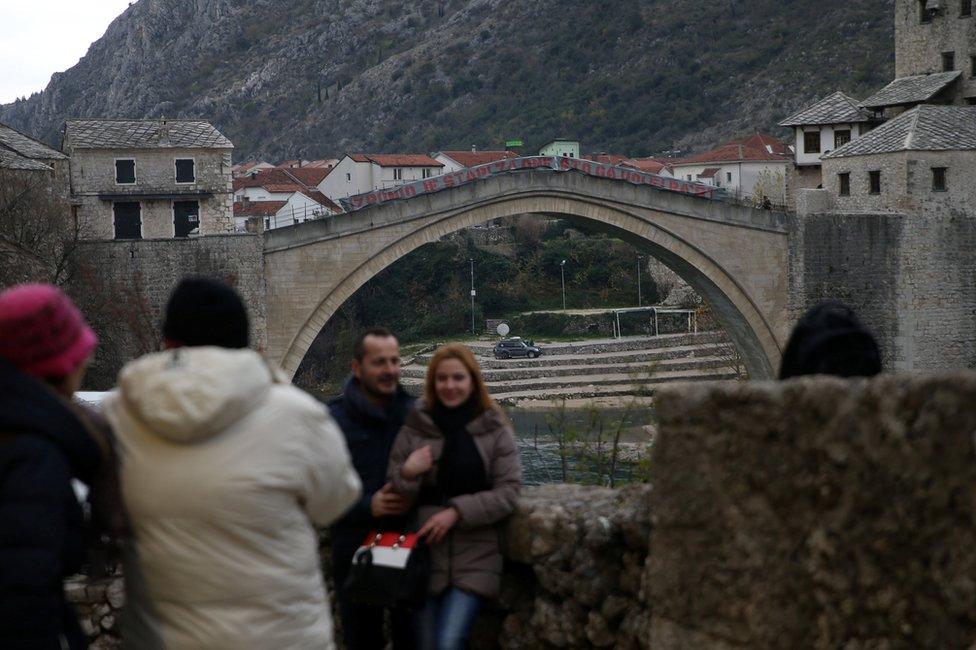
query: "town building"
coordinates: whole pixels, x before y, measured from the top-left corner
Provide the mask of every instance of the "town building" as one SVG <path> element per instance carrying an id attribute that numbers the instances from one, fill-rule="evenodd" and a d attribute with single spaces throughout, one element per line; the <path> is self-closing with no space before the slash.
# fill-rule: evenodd
<path id="1" fill-rule="evenodd" d="M 949 103 L 960 105 L 976 103 L 976 17 L 974 17 L 972 0 L 896 0 L 895 15 L 895 75 L 900 78 L 956 71 L 960 73 L 947 93 Z"/>
<path id="2" fill-rule="evenodd" d="M 673 159 L 647 157 L 649 158 L 630 158 L 618 163 L 622 166 L 630 167 L 642 171 L 663 176 L 673 176 L 673 171 L 671 167 L 674 161 Z"/>
<path id="3" fill-rule="evenodd" d="M 252 175 L 265 169 L 273 169 L 275 166 L 264 161 L 250 161 L 236 164 L 232 167 L 232 177 L 237 178 L 248 175 Z"/>
<path id="4" fill-rule="evenodd" d="M 128 239 L 185 237 L 190 235 L 234 232 L 231 175 L 233 144 L 208 122 L 197 120 L 167 120 L 81 119 L 66 121 L 63 132 L 62 149 L 70 158 L 71 195 L 79 222 L 87 236 L 97 239 Z"/>
<path id="5" fill-rule="evenodd" d="M 424 154 L 371 154 L 356 153 L 345 155 L 330 171 L 318 188 L 333 201 L 368 192 L 395 187 L 407 183 L 432 177 L 443 173 L 444 163 Z"/>
<path id="6" fill-rule="evenodd" d="M 976 166 L 976 108 L 970 106 L 976 103 L 976 21 L 971 0 L 895 0 L 896 79 L 857 104 L 871 115 L 872 122 L 861 122 L 860 137 L 821 155 L 823 194 L 811 194 L 805 201 L 816 201 L 816 209 L 823 212 L 896 212 L 921 215 L 975 214 L 976 186 L 971 178 Z M 792 116 L 782 124 L 802 121 Z M 804 161 L 798 153 L 797 165 Z"/>
<path id="7" fill-rule="evenodd" d="M 440 173 L 451 173 L 462 169 L 516 157 L 516 153 L 507 150 L 479 151 L 472 147 L 471 151 L 443 151 L 432 154 L 432 158 L 444 165 Z"/>
<path id="8" fill-rule="evenodd" d="M 563 157 L 580 158 L 580 144 L 578 140 L 562 139 L 558 139 L 550 142 L 543 146 L 539 152 L 539 156 L 556 156 Z"/>
<path id="9" fill-rule="evenodd" d="M 0 124 L 0 168 L 20 172 L 33 172 L 50 174 L 49 181 L 59 194 L 67 197 L 69 186 L 68 159 L 66 155 L 31 137 L 6 125 Z"/>
<path id="10" fill-rule="evenodd" d="M 239 232 L 252 232 L 292 225 L 341 212 L 341 208 L 322 193 L 318 187 L 329 173 L 329 169 L 317 167 L 275 168 L 263 170 L 254 174 L 233 180 L 235 229 Z"/>
<path id="11" fill-rule="evenodd" d="M 789 174 L 793 163 L 790 145 L 770 136 L 758 134 L 746 138 L 732 141 L 706 152 L 674 160 L 670 165 L 671 173 L 675 178 L 703 183 L 725 189 L 731 196 L 758 203 L 768 203 L 785 206 L 788 201 L 787 191 Z"/>
<path id="12" fill-rule="evenodd" d="M 816 188 L 822 185 L 821 160 L 823 156 L 843 146 L 872 129 L 877 122 L 871 112 L 861 106 L 858 100 L 838 91 L 793 114 L 780 122 L 780 126 L 794 129 L 795 173 L 794 188 Z"/>
<path id="13" fill-rule="evenodd" d="M 833 197 L 832 208 L 845 212 L 938 212 L 944 214 L 972 214 L 976 203 L 976 107 L 923 105 L 914 108 L 885 123 L 860 138 L 826 155 L 823 160 L 824 187 Z"/>

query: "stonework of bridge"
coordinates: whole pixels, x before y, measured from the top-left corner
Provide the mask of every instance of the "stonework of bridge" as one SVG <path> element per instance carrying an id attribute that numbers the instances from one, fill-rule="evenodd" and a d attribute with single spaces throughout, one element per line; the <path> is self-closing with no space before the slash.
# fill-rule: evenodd
<path id="1" fill-rule="evenodd" d="M 267 304 L 267 352 L 293 376 L 317 335 L 342 304 L 375 275 L 416 249 L 459 230 L 513 215 L 540 214 L 598 224 L 606 231 L 636 245 L 668 265 L 703 296 L 736 345 L 752 377 L 765 379 L 775 375 L 789 328 L 789 248 L 786 215 L 675 192 L 577 173 L 537 169 L 493 176 L 460 187 L 383 204 L 266 233 L 264 251 Z"/>

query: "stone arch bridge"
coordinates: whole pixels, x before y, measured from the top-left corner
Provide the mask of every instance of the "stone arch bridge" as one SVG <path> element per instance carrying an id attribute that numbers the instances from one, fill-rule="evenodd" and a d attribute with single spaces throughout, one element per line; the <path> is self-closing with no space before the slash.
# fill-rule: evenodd
<path id="1" fill-rule="evenodd" d="M 788 279 L 789 252 L 786 216 L 671 189 L 677 182 L 656 177 L 658 188 L 634 177 L 629 183 L 612 174 L 597 175 L 541 167 L 491 175 L 435 192 L 411 192 L 392 202 L 379 193 L 378 203 L 351 212 L 266 233 L 264 248 L 267 300 L 267 338 L 269 355 L 293 376 L 319 332 L 344 301 L 380 271 L 417 248 L 459 230 L 507 216 L 536 213 L 599 224 L 604 230 L 640 246 L 669 266 L 705 298 L 739 350 L 752 378 L 773 377 L 789 330 Z"/>

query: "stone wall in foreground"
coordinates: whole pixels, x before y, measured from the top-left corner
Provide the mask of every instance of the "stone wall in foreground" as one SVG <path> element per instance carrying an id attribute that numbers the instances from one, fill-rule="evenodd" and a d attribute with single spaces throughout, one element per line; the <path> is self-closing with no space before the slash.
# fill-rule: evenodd
<path id="1" fill-rule="evenodd" d="M 868 648 L 976 648 L 976 453 L 976 374 L 961 374 L 929 377 L 886 377 L 867 382 L 807 379 L 784 384 L 734 383 L 662 389 L 658 400 L 659 432 L 653 457 L 654 489 L 650 497 L 654 524 L 645 576 L 646 596 L 652 607 L 651 649 Z"/>
<path id="2" fill-rule="evenodd" d="M 976 647 L 976 373 L 935 376 L 895 376 L 848 382 L 828 378 L 795 380 L 787 383 L 734 382 L 663 387 L 658 396 L 659 428 L 652 457 L 653 484 L 616 489 L 564 485 L 526 488 L 506 531 L 506 565 L 501 601 L 486 610 L 476 626 L 473 649 L 609 648 L 659 650 L 728 650 L 797 648 L 863 650 Z M 101 648 L 113 648 L 118 587 L 105 582 L 69 588 L 90 618 L 85 624 Z"/>

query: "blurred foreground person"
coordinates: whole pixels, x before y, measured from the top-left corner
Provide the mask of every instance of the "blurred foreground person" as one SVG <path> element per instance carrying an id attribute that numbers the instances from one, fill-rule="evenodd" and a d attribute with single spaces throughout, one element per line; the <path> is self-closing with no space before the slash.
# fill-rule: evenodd
<path id="1" fill-rule="evenodd" d="M 85 516 L 72 482 L 77 480 L 94 487 L 111 467 L 110 442 L 105 431 L 96 424 L 94 415 L 69 400 L 80 385 L 97 338 L 70 300 L 55 287 L 47 285 L 21 285 L 0 293 L 0 649 L 76 649 L 88 647 L 72 609 L 63 596 L 63 579 L 80 571 L 85 560 Z"/>
<path id="2" fill-rule="evenodd" d="M 222 283 L 202 278 L 187 278 L 174 290 L 167 307 L 163 332 L 167 351 L 146 356 L 127 365 L 120 373 L 118 392 L 107 397 L 104 408 L 118 434 L 123 496 L 129 510 L 135 545 L 125 568 L 128 608 L 122 631 L 126 648 L 224 649 L 334 648 L 332 623 L 319 560 L 316 527 L 333 523 L 358 497 L 361 489 L 340 432 L 323 405 L 287 382 L 250 348 L 246 310 L 236 292 Z"/>
<path id="3" fill-rule="evenodd" d="M 400 385 L 400 357 L 398 341 L 390 331 L 383 328 L 371 328 L 361 334 L 353 345 L 352 375 L 345 384 L 342 395 L 329 403 L 331 413 L 343 431 L 354 465 L 363 485 L 363 495 L 354 507 L 331 528 L 333 574 L 342 626 L 343 637 L 347 650 L 373 650 L 384 647 L 384 608 L 351 602 L 343 587 L 349 574 L 353 555 L 371 530 L 398 529 L 405 525 L 406 504 L 402 496 L 396 494 L 386 480 L 386 469 L 393 442 L 415 400 Z M 397 608 L 390 609 L 393 650 L 409 650 L 415 646 L 415 633 L 410 612 Z"/>
<path id="4" fill-rule="evenodd" d="M 470 630 L 485 601 L 499 596 L 503 560 L 500 547 L 502 522 L 514 511 L 522 482 L 521 466 L 513 429 L 501 408 L 490 398 L 475 357 L 464 344 L 451 344 L 438 349 L 428 367 L 423 400 L 417 403 L 397 437 L 391 454 L 388 476 L 397 491 L 419 507 L 420 534 L 431 547 L 431 570 L 428 601 L 419 616 L 420 646 L 423 650 L 462 650 L 466 645 Z"/>
<path id="5" fill-rule="evenodd" d="M 880 352 L 875 338 L 867 327 L 863 325 L 851 308 L 837 301 L 826 301 L 812 308 L 797 322 L 784 350 L 780 372 L 780 380 L 807 375 L 830 375 L 842 377 L 871 376 L 879 374 L 882 369 Z"/>

